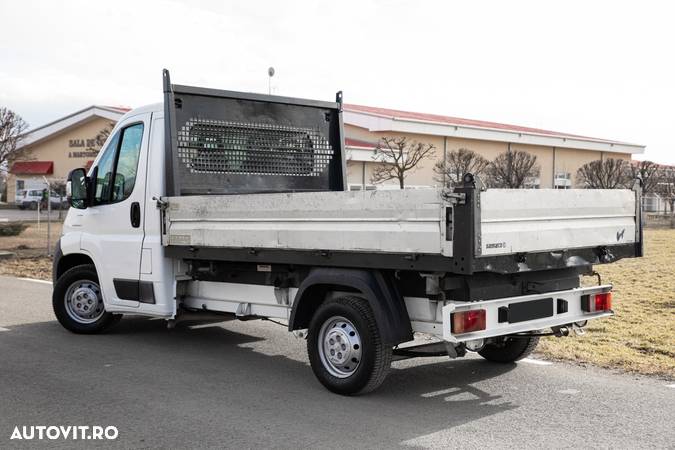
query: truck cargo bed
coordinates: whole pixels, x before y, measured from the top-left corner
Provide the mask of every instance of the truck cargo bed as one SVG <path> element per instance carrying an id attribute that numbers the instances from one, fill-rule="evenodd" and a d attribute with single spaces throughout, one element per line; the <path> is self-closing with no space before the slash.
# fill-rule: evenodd
<path id="1" fill-rule="evenodd" d="M 546 268 L 607 262 L 626 256 L 634 256 L 639 250 L 639 213 L 636 207 L 636 193 L 629 190 L 512 190 L 494 189 L 481 192 L 474 189 L 469 194 L 449 196 L 441 189 L 419 189 L 415 190 L 291 193 L 167 197 L 165 246 L 198 249 L 221 249 L 223 254 L 236 249 L 248 249 L 252 253 L 271 251 L 323 252 L 325 260 L 332 254 L 374 255 L 379 257 L 394 256 L 402 265 L 431 257 L 443 267 L 456 267 L 459 272 L 473 271 L 482 266 L 498 272 L 511 271 L 495 267 L 495 261 L 505 261 L 522 270 L 541 269 L 523 263 L 524 255 L 548 254 Z M 475 261 L 475 267 L 460 270 L 467 258 Z"/>

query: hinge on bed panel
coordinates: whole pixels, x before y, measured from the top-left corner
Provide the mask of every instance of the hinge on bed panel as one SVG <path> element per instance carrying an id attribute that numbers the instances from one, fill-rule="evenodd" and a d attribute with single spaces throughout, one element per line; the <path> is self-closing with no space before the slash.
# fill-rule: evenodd
<path id="1" fill-rule="evenodd" d="M 441 194 L 443 200 L 450 203 L 455 204 L 459 204 L 461 205 L 466 203 L 466 193 L 459 193 L 451 192 L 447 190 L 443 190 Z"/>
<path id="2" fill-rule="evenodd" d="M 599 246 L 594 249 L 594 251 L 597 257 L 599 262 L 603 263 L 607 263 L 612 262 L 615 258 L 608 247 L 604 246 Z"/>
<path id="3" fill-rule="evenodd" d="M 152 197 L 153 200 L 156 201 L 156 207 L 161 210 L 166 210 L 168 206 L 168 202 L 165 201 L 158 197 Z"/>
<path id="4" fill-rule="evenodd" d="M 236 310 L 235 314 L 237 317 L 244 316 L 249 316 L 251 313 L 251 304 L 249 303 L 239 303 Z"/>
<path id="5" fill-rule="evenodd" d="M 288 288 L 280 287 L 275 287 L 274 289 L 274 293 L 277 303 L 277 304 L 284 305 L 289 305 L 290 303 L 290 299 L 289 290 Z"/>

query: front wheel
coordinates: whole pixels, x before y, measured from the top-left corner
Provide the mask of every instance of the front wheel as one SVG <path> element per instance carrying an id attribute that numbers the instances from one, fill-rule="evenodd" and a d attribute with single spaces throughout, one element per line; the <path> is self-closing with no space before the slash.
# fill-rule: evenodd
<path id="1" fill-rule="evenodd" d="M 365 300 L 354 296 L 345 296 L 327 301 L 320 306 L 312 318 L 308 335 L 308 353 L 311 366 L 315 375 L 326 388 L 333 392 L 344 395 L 362 394 L 374 390 L 382 384 L 390 368 L 393 349 L 382 342 L 373 312 Z"/>
<path id="2" fill-rule="evenodd" d="M 496 341 L 487 344 L 477 353 L 487 360 L 500 363 L 512 363 L 528 356 L 536 347 L 539 341 L 539 337 L 520 337 L 516 338 L 508 337 L 500 338 Z"/>
<path id="3" fill-rule="evenodd" d="M 91 334 L 101 332 L 115 321 L 117 317 L 105 310 L 97 273 L 94 266 L 89 264 L 74 267 L 65 272 L 55 283 L 53 291 L 53 308 L 57 319 L 63 327 L 74 333 Z"/>

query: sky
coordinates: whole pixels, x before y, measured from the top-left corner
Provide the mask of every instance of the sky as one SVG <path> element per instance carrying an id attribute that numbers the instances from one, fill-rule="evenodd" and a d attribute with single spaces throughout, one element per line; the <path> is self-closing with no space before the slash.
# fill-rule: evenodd
<path id="1" fill-rule="evenodd" d="M 675 6 L 665 1 L 394 1 L 262 1 L 63 1 L 0 0 L 0 104 L 18 112 L 33 128 L 93 104 L 136 106 L 162 101 L 161 69 L 170 68 L 173 83 L 252 92 L 268 91 L 267 67 L 273 66 L 272 93 L 333 101 L 336 90 L 343 90 L 345 102 L 515 124 L 646 145 L 646 153 L 635 157 L 675 165 Z"/>

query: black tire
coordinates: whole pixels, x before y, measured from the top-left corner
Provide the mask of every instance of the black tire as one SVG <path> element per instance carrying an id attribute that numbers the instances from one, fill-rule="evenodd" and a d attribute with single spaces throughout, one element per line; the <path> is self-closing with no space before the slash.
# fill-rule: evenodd
<path id="1" fill-rule="evenodd" d="M 326 388 L 335 393 L 343 395 L 350 395 L 363 394 L 374 390 L 380 386 L 388 374 L 391 364 L 392 348 L 384 345 L 381 339 L 374 315 L 369 305 L 364 299 L 353 296 L 344 296 L 324 302 L 314 314 L 310 323 L 307 341 L 308 353 L 311 366 L 315 375 Z M 361 341 L 360 360 L 356 369 L 346 377 L 342 378 L 332 375 L 322 360 L 321 351 L 318 347 L 323 344 L 319 342 L 322 326 L 337 317 L 343 317 L 353 324 Z"/>
<path id="2" fill-rule="evenodd" d="M 510 338 L 506 337 L 498 342 L 489 343 L 485 345 L 483 349 L 478 352 L 482 357 L 489 361 L 501 363 L 512 363 L 526 357 L 534 351 L 539 341 L 539 337 L 520 338 Z"/>
<path id="3" fill-rule="evenodd" d="M 65 272 L 54 284 L 52 302 L 55 315 L 60 324 L 69 331 L 80 334 L 93 334 L 98 333 L 104 330 L 112 324 L 118 321 L 120 317 L 104 311 L 96 320 L 89 323 L 84 323 L 75 319 L 68 310 L 66 294 L 68 293 L 69 288 L 77 283 L 85 283 L 89 282 L 98 287 L 98 277 L 94 265 L 88 264 L 73 267 Z M 98 291 L 100 296 L 100 288 Z"/>
<path id="4" fill-rule="evenodd" d="M 29 209 L 32 210 L 37 210 L 38 208 L 38 203 L 36 202 L 31 202 L 29 205 Z"/>

